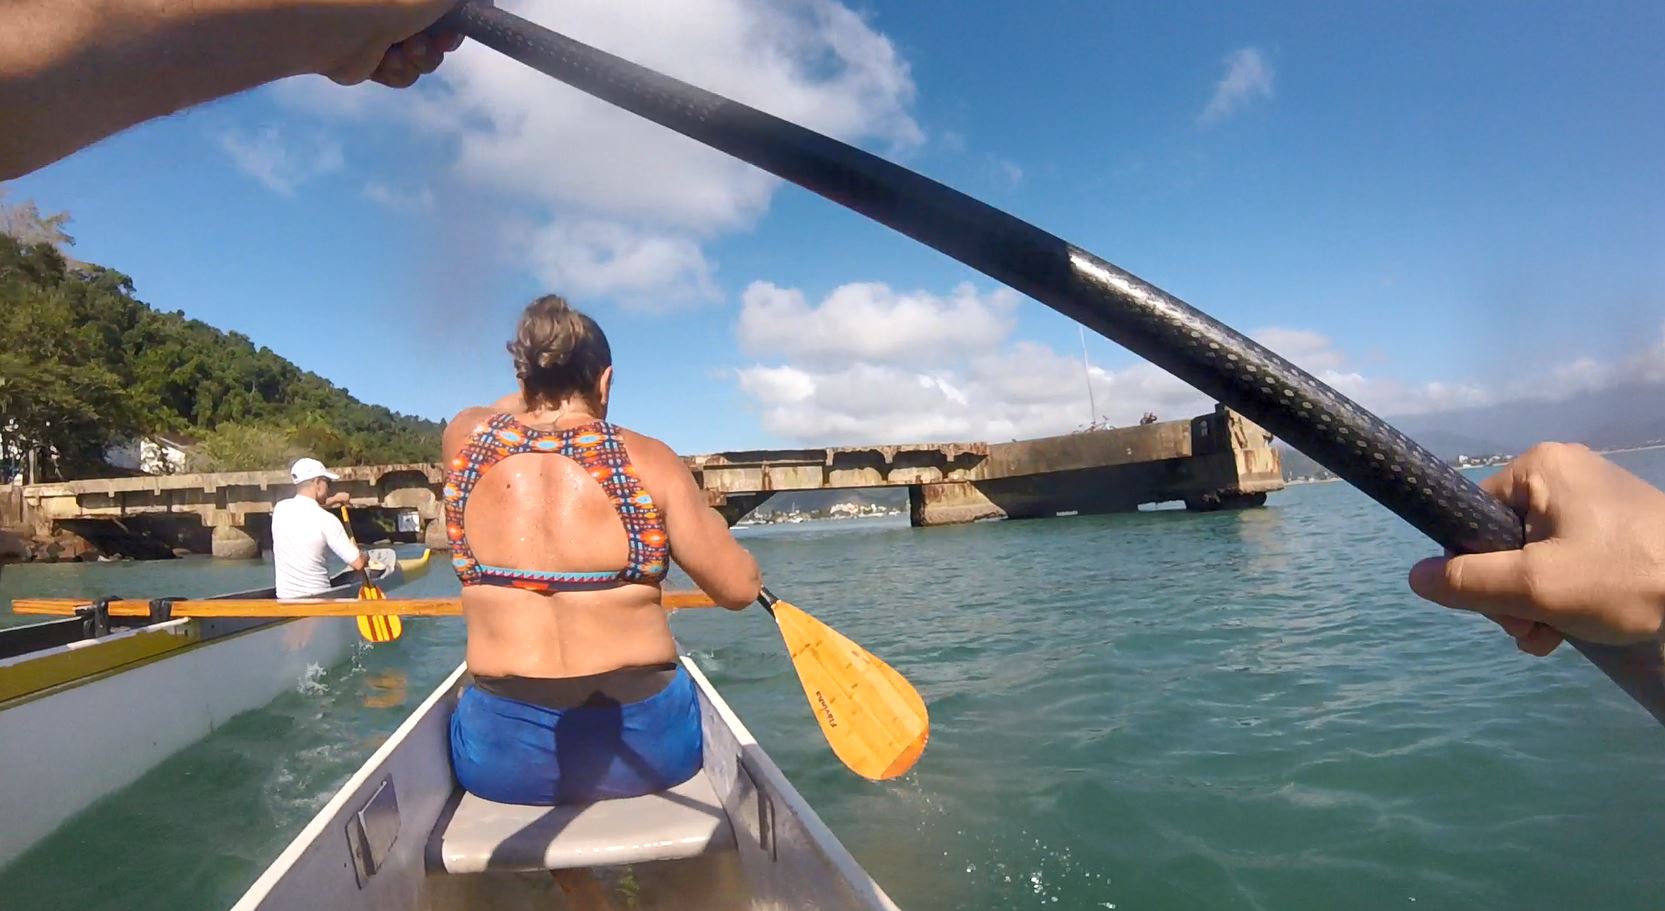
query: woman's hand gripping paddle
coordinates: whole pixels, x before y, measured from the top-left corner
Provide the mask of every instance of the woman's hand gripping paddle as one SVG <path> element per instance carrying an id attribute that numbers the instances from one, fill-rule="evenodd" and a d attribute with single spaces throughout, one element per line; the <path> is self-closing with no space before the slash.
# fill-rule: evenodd
<path id="1" fill-rule="evenodd" d="M 362 638 L 374 644 L 396 640 L 402 635 L 402 619 L 395 615 L 358 615 L 356 619 L 357 628 Z M 386 596 L 371 580 L 367 568 L 361 571 L 363 581 L 358 593 L 358 600 L 384 600 Z M 341 517 L 350 540 L 353 538 L 347 506 L 343 505 L 341 509 Z"/>
<path id="2" fill-rule="evenodd" d="M 758 600 L 776 621 L 817 722 L 835 755 L 852 771 L 871 780 L 885 780 L 905 774 L 920 758 L 930 733 L 927 707 L 915 688 L 897 671 L 852 641 L 790 603 L 778 599 L 765 589 Z"/>

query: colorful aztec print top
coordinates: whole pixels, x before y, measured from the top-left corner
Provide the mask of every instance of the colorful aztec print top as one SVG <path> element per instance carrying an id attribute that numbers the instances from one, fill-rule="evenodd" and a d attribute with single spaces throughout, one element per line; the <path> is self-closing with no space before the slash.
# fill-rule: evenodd
<path id="1" fill-rule="evenodd" d="M 453 567 L 464 586 L 487 584 L 545 592 L 623 583 L 658 584 L 666 575 L 669 547 L 661 513 L 641 483 L 616 426 L 600 420 L 568 430 L 543 431 L 526 426 L 507 413 L 499 413 L 474 428 L 460 453 L 451 461 L 444 486 L 445 513 Z M 489 469 L 507 457 L 524 453 L 557 453 L 575 461 L 601 485 L 619 515 L 628 539 L 629 563 L 617 572 L 551 572 L 482 565 L 468 546 L 463 520 L 466 503 L 476 483 Z"/>

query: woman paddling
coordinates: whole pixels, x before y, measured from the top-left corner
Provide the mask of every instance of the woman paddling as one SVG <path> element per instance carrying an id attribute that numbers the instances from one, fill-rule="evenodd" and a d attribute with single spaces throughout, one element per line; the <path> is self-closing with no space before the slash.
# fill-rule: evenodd
<path id="1" fill-rule="evenodd" d="M 546 805 L 628 797 L 662 790 L 689 779 L 702 766 L 699 704 L 693 683 L 679 663 L 659 591 L 670 557 L 717 603 L 738 611 L 757 599 L 762 584 L 756 561 L 738 544 L 677 455 L 662 442 L 606 422 L 613 373 L 609 343 L 597 324 L 556 296 L 544 296 L 526 308 L 509 348 L 520 383 L 520 394 L 458 414 L 444 434 L 446 521 L 467 624 L 467 662 L 476 682 L 461 697 L 451 725 L 452 758 L 460 784 L 476 795 L 501 802 Z"/>

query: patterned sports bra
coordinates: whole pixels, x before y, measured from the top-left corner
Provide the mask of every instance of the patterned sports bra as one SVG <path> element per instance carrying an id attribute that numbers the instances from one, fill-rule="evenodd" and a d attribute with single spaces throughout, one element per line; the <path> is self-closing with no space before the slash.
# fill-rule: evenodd
<path id="1" fill-rule="evenodd" d="M 528 427 L 507 413 L 499 413 L 474 428 L 460 453 L 451 461 L 444 489 L 446 523 L 454 568 L 463 585 L 496 585 L 546 592 L 630 583 L 659 584 L 666 574 L 669 547 L 661 515 L 630 461 L 617 427 L 602 420 L 567 430 L 543 431 Z M 524 453 L 556 453 L 573 460 L 601 485 L 621 519 L 628 539 L 629 562 L 618 572 L 551 572 L 482 565 L 469 548 L 463 520 L 466 503 L 476 483 L 489 469 L 507 457 Z"/>

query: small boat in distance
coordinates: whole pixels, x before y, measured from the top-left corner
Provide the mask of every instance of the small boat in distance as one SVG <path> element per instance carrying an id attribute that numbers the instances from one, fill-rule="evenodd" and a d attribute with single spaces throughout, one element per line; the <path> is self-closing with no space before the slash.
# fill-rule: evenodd
<path id="1" fill-rule="evenodd" d="M 94 602 L 73 617 L 0 629 L 0 814 L 0 865 L 4 865 L 94 801 L 134 781 L 175 752 L 204 737 L 234 715 L 263 706 L 310 675 L 347 659 L 359 637 L 353 617 L 321 617 L 287 620 L 240 618 L 208 619 L 164 618 L 165 604 L 154 604 L 155 620 L 112 618 Z M 391 549 L 370 549 L 371 575 L 378 586 L 389 591 L 427 570 L 428 553 L 401 561 Z M 354 597 L 362 580 L 357 571 L 337 573 L 324 597 Z M 274 598 L 274 588 L 217 595 L 219 599 Z"/>
<path id="2" fill-rule="evenodd" d="M 233 911 L 445 911 L 468 908 L 532 909 L 726 911 L 737 909 L 822 909 L 826 911 L 895 911 L 895 905 L 837 839 L 751 735 L 690 658 L 681 661 L 695 682 L 701 699 L 704 767 L 694 778 L 659 794 L 555 808 L 498 804 L 464 792 L 457 785 L 450 765 L 449 724 L 459 693 L 468 681 L 466 666 L 459 667 L 416 709 L 339 791 L 235 905 Z"/>

